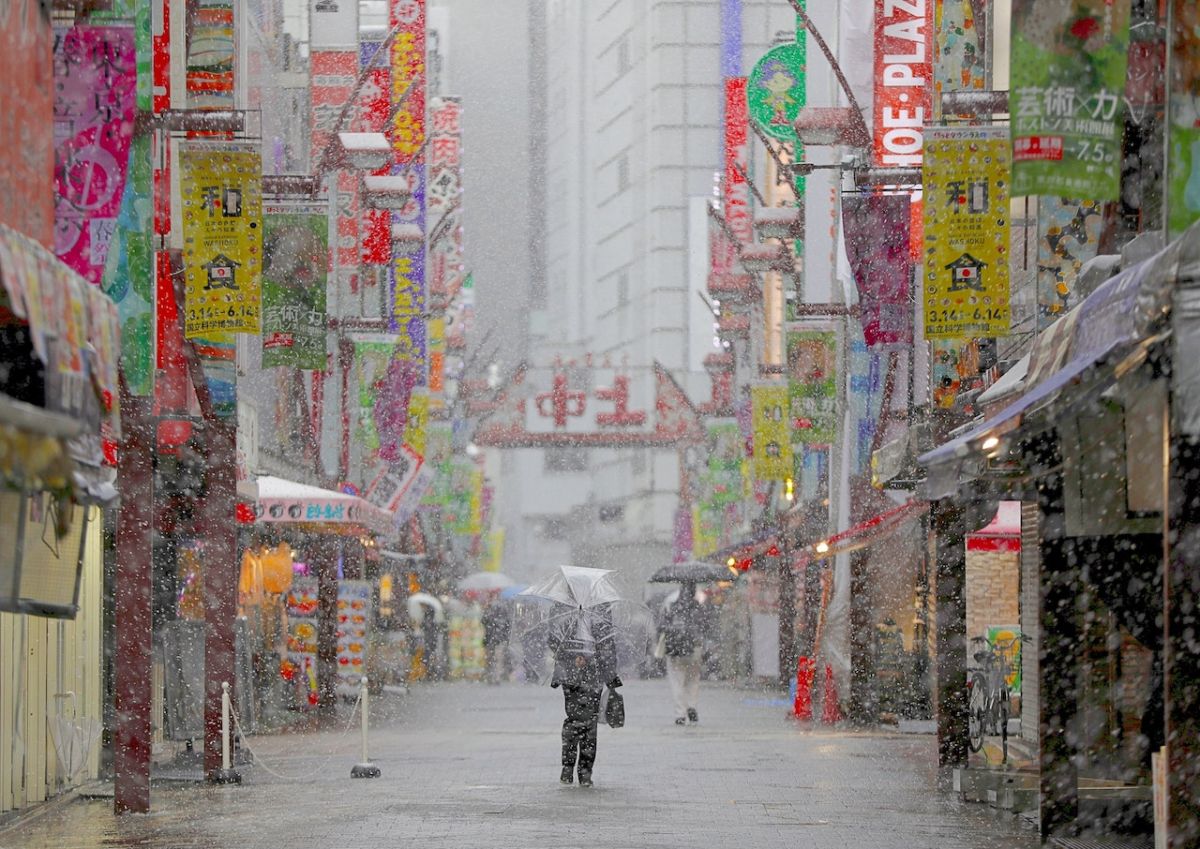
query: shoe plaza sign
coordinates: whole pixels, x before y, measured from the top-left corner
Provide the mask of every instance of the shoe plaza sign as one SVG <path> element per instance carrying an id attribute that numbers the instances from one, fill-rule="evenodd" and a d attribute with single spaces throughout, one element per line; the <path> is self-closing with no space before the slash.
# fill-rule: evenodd
<path id="1" fill-rule="evenodd" d="M 494 447 L 536 447 L 557 446 L 604 447 L 667 447 L 704 440 L 706 435 L 698 412 L 670 374 L 656 363 L 652 368 L 624 369 L 593 365 L 587 361 L 559 361 L 549 367 L 522 366 L 491 400 L 474 404 L 482 419 L 474 437 L 475 444 Z"/>

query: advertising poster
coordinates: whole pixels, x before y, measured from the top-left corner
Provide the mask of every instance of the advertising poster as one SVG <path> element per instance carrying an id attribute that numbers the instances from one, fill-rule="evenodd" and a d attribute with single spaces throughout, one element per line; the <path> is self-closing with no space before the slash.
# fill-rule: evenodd
<path id="1" fill-rule="evenodd" d="M 837 398 L 838 334 L 832 330 L 791 328 L 786 333 L 789 408 L 792 440 L 799 445 L 821 445 L 835 442 L 837 431 Z"/>
<path id="2" fill-rule="evenodd" d="M 692 554 L 697 558 L 704 558 L 732 542 L 732 533 L 741 523 L 744 488 L 742 472 L 743 455 L 740 431 L 735 420 L 715 420 L 707 424 L 707 449 L 704 455 L 703 465 L 695 479 L 697 486 L 697 496 L 693 506 Z"/>
<path id="3" fill-rule="evenodd" d="M 788 387 L 780 385 L 751 386 L 751 396 L 753 423 L 753 469 L 755 478 L 759 480 L 785 480 L 791 477 L 793 472 L 790 425 L 788 413 Z"/>
<path id="4" fill-rule="evenodd" d="M 859 296 L 861 319 L 866 344 L 870 347 L 888 344 L 909 344 L 912 340 L 913 306 L 910 300 L 910 281 L 912 266 L 909 250 L 909 227 L 911 202 L 908 195 L 863 194 L 842 197 L 843 222 L 846 251 Z"/>
<path id="5" fill-rule="evenodd" d="M 1021 631 L 1018 625 L 993 625 L 988 627 L 986 635 L 990 645 L 999 649 L 1004 658 L 1008 673 L 1005 682 L 1012 695 L 1020 695 L 1022 682 L 1021 659 Z"/>
<path id="6" fill-rule="evenodd" d="M 981 27 L 986 25 L 986 14 L 989 0 L 925 0 L 934 4 L 936 25 L 934 75 L 934 105 L 939 106 L 941 95 L 945 92 L 984 90 L 986 86 L 986 70 Z"/>
<path id="7" fill-rule="evenodd" d="M 285 604 L 288 620 L 285 655 L 281 664 L 281 677 L 293 685 L 300 705 L 309 708 L 315 707 L 318 701 L 317 672 L 317 634 L 318 580 L 313 577 L 295 577 L 285 597 Z"/>
<path id="8" fill-rule="evenodd" d="M 263 250 L 262 299 L 263 303 L 262 364 L 264 368 L 282 366 L 321 371 L 326 367 L 327 318 L 326 313 L 327 270 L 329 261 L 327 208 L 302 211 L 294 207 L 271 207 L 266 210 L 263 219 Z"/>
<path id="9" fill-rule="evenodd" d="M 1169 98 L 1167 170 L 1167 186 L 1168 228 L 1170 237 L 1177 236 L 1200 217 L 1200 5 L 1192 0 L 1171 0 L 1172 28 L 1169 34 Z"/>
<path id="10" fill-rule="evenodd" d="M 361 680 L 366 673 L 367 646 L 372 604 L 372 585 L 369 581 L 349 580 L 339 580 L 337 604 L 337 677 L 336 690 L 339 695 L 353 697 L 358 694 Z"/>
<path id="11" fill-rule="evenodd" d="M 389 0 L 389 19 L 396 32 L 390 47 L 391 95 L 394 113 L 391 130 L 394 156 L 392 173 L 407 178 L 412 194 L 408 204 L 392 213 L 392 224 L 416 226 L 424 233 L 426 228 L 426 38 L 426 19 L 425 0 Z M 403 252 L 392 252 L 391 291 L 388 303 L 388 329 L 397 335 L 396 358 L 412 364 L 417 384 L 425 384 L 427 364 L 425 313 L 426 309 L 425 248 L 424 243 Z"/>
<path id="12" fill-rule="evenodd" d="M 1009 145 L 1005 128 L 963 127 L 931 127 L 926 129 L 924 180 L 924 237 L 925 241 L 924 280 L 925 339 L 946 339 L 1001 336 L 1010 332 L 1009 282 Z"/>
<path id="13" fill-rule="evenodd" d="M 1042 330 L 1081 301 L 1073 286 L 1082 264 L 1096 256 L 1102 223 L 1101 205 L 1093 201 L 1077 201 L 1055 197 L 1041 197 L 1038 202 L 1038 242 L 1037 265 L 1038 329 Z"/>
<path id="14" fill-rule="evenodd" d="M 1012 7 L 1011 90 L 1012 193 L 1016 195 L 1048 195 L 1109 201 L 1119 200 L 1121 151 L 1131 0 L 1014 0 Z"/>
<path id="15" fill-rule="evenodd" d="M 236 109 L 235 92 L 236 35 L 235 20 L 235 4 L 229 0 L 191 0 L 188 4 L 188 31 L 185 81 L 188 107 L 195 109 Z"/>
<path id="16" fill-rule="evenodd" d="M 101 283 L 108 250 L 122 203 L 136 108 L 137 64 L 134 29 L 127 26 L 78 26 L 55 31 L 54 47 L 55 253 L 63 262 L 93 284 Z"/>
<path id="17" fill-rule="evenodd" d="M 154 264 L 152 242 L 151 154 L 148 135 L 133 139 L 130 149 L 129 169 L 119 212 L 109 246 L 101 287 L 117 306 L 120 324 L 120 351 L 122 368 L 131 394 L 140 396 L 149 395 L 153 387 L 154 349 L 154 329 L 152 279 Z"/>
<path id="18" fill-rule="evenodd" d="M 192 338 L 234 333 L 259 334 L 261 327 L 262 222 L 261 203 L 261 155 L 253 145 L 224 145 L 220 147 L 191 145 L 180 148 L 185 280 L 185 336 Z"/>

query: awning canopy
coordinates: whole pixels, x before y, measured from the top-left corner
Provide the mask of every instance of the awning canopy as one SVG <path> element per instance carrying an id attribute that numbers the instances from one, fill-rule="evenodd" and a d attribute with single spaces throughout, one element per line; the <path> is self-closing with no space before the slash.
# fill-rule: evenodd
<path id="1" fill-rule="evenodd" d="M 1108 381 L 1144 357 L 1149 347 L 1172 329 L 1169 324 L 1177 286 L 1200 280 L 1200 227 L 1198 223 L 1160 253 L 1110 278 L 1069 314 L 1039 334 L 1032 349 L 1025 394 L 967 432 L 918 458 L 918 462 L 928 470 L 924 495 L 930 499 L 952 496 L 957 490 L 968 462 L 980 462 L 999 447 L 996 440 L 1020 427 L 1027 416 L 1052 404 L 1065 387 L 1087 379 L 1092 374 Z"/>
<path id="2" fill-rule="evenodd" d="M 378 533 L 387 533 L 393 529 L 392 516 L 357 496 L 271 476 L 259 476 L 257 480 L 258 496 L 255 502 L 255 521 L 259 523 L 287 523 L 357 525 Z"/>

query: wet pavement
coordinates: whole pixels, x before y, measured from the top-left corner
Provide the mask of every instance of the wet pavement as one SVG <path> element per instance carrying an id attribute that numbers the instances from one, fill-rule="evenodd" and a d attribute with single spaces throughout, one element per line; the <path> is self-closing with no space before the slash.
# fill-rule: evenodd
<path id="1" fill-rule="evenodd" d="M 512 683 L 493 687 L 468 682 L 417 686 L 410 695 L 376 698 L 380 720 L 372 735 L 372 755 L 383 777 L 352 781 L 349 770 L 358 758 L 357 730 L 252 738 L 260 764 L 241 768 L 245 783 L 236 787 L 172 784 L 154 787 L 151 815 L 114 818 L 111 798 L 60 803 L 0 834 L 0 849 L 92 849 L 99 846 L 156 849 L 294 849 L 373 846 L 628 849 L 636 847 L 854 849 L 1034 848 L 1036 837 L 1009 814 L 959 802 L 935 790 L 935 739 L 930 735 L 872 734 L 801 726 L 787 719 L 781 702 L 750 691 L 716 685 L 702 688 L 699 725 L 676 727 L 665 681 L 633 681 L 625 688 L 628 725 L 619 731 L 602 727 L 593 789 L 559 785 L 558 740 L 563 700 L 558 690 Z M 290 781 L 270 774 L 266 768 L 281 774 L 312 777 Z"/>

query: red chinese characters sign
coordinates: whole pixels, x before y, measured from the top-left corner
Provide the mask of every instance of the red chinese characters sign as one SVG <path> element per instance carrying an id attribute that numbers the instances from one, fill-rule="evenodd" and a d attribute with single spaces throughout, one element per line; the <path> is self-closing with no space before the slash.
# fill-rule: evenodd
<path id="1" fill-rule="evenodd" d="M 746 92 L 747 81 L 745 77 L 728 78 L 725 83 L 726 104 L 725 139 L 724 212 L 726 223 L 742 244 L 753 243 L 752 220 L 749 203 L 747 152 L 749 120 Z"/>

